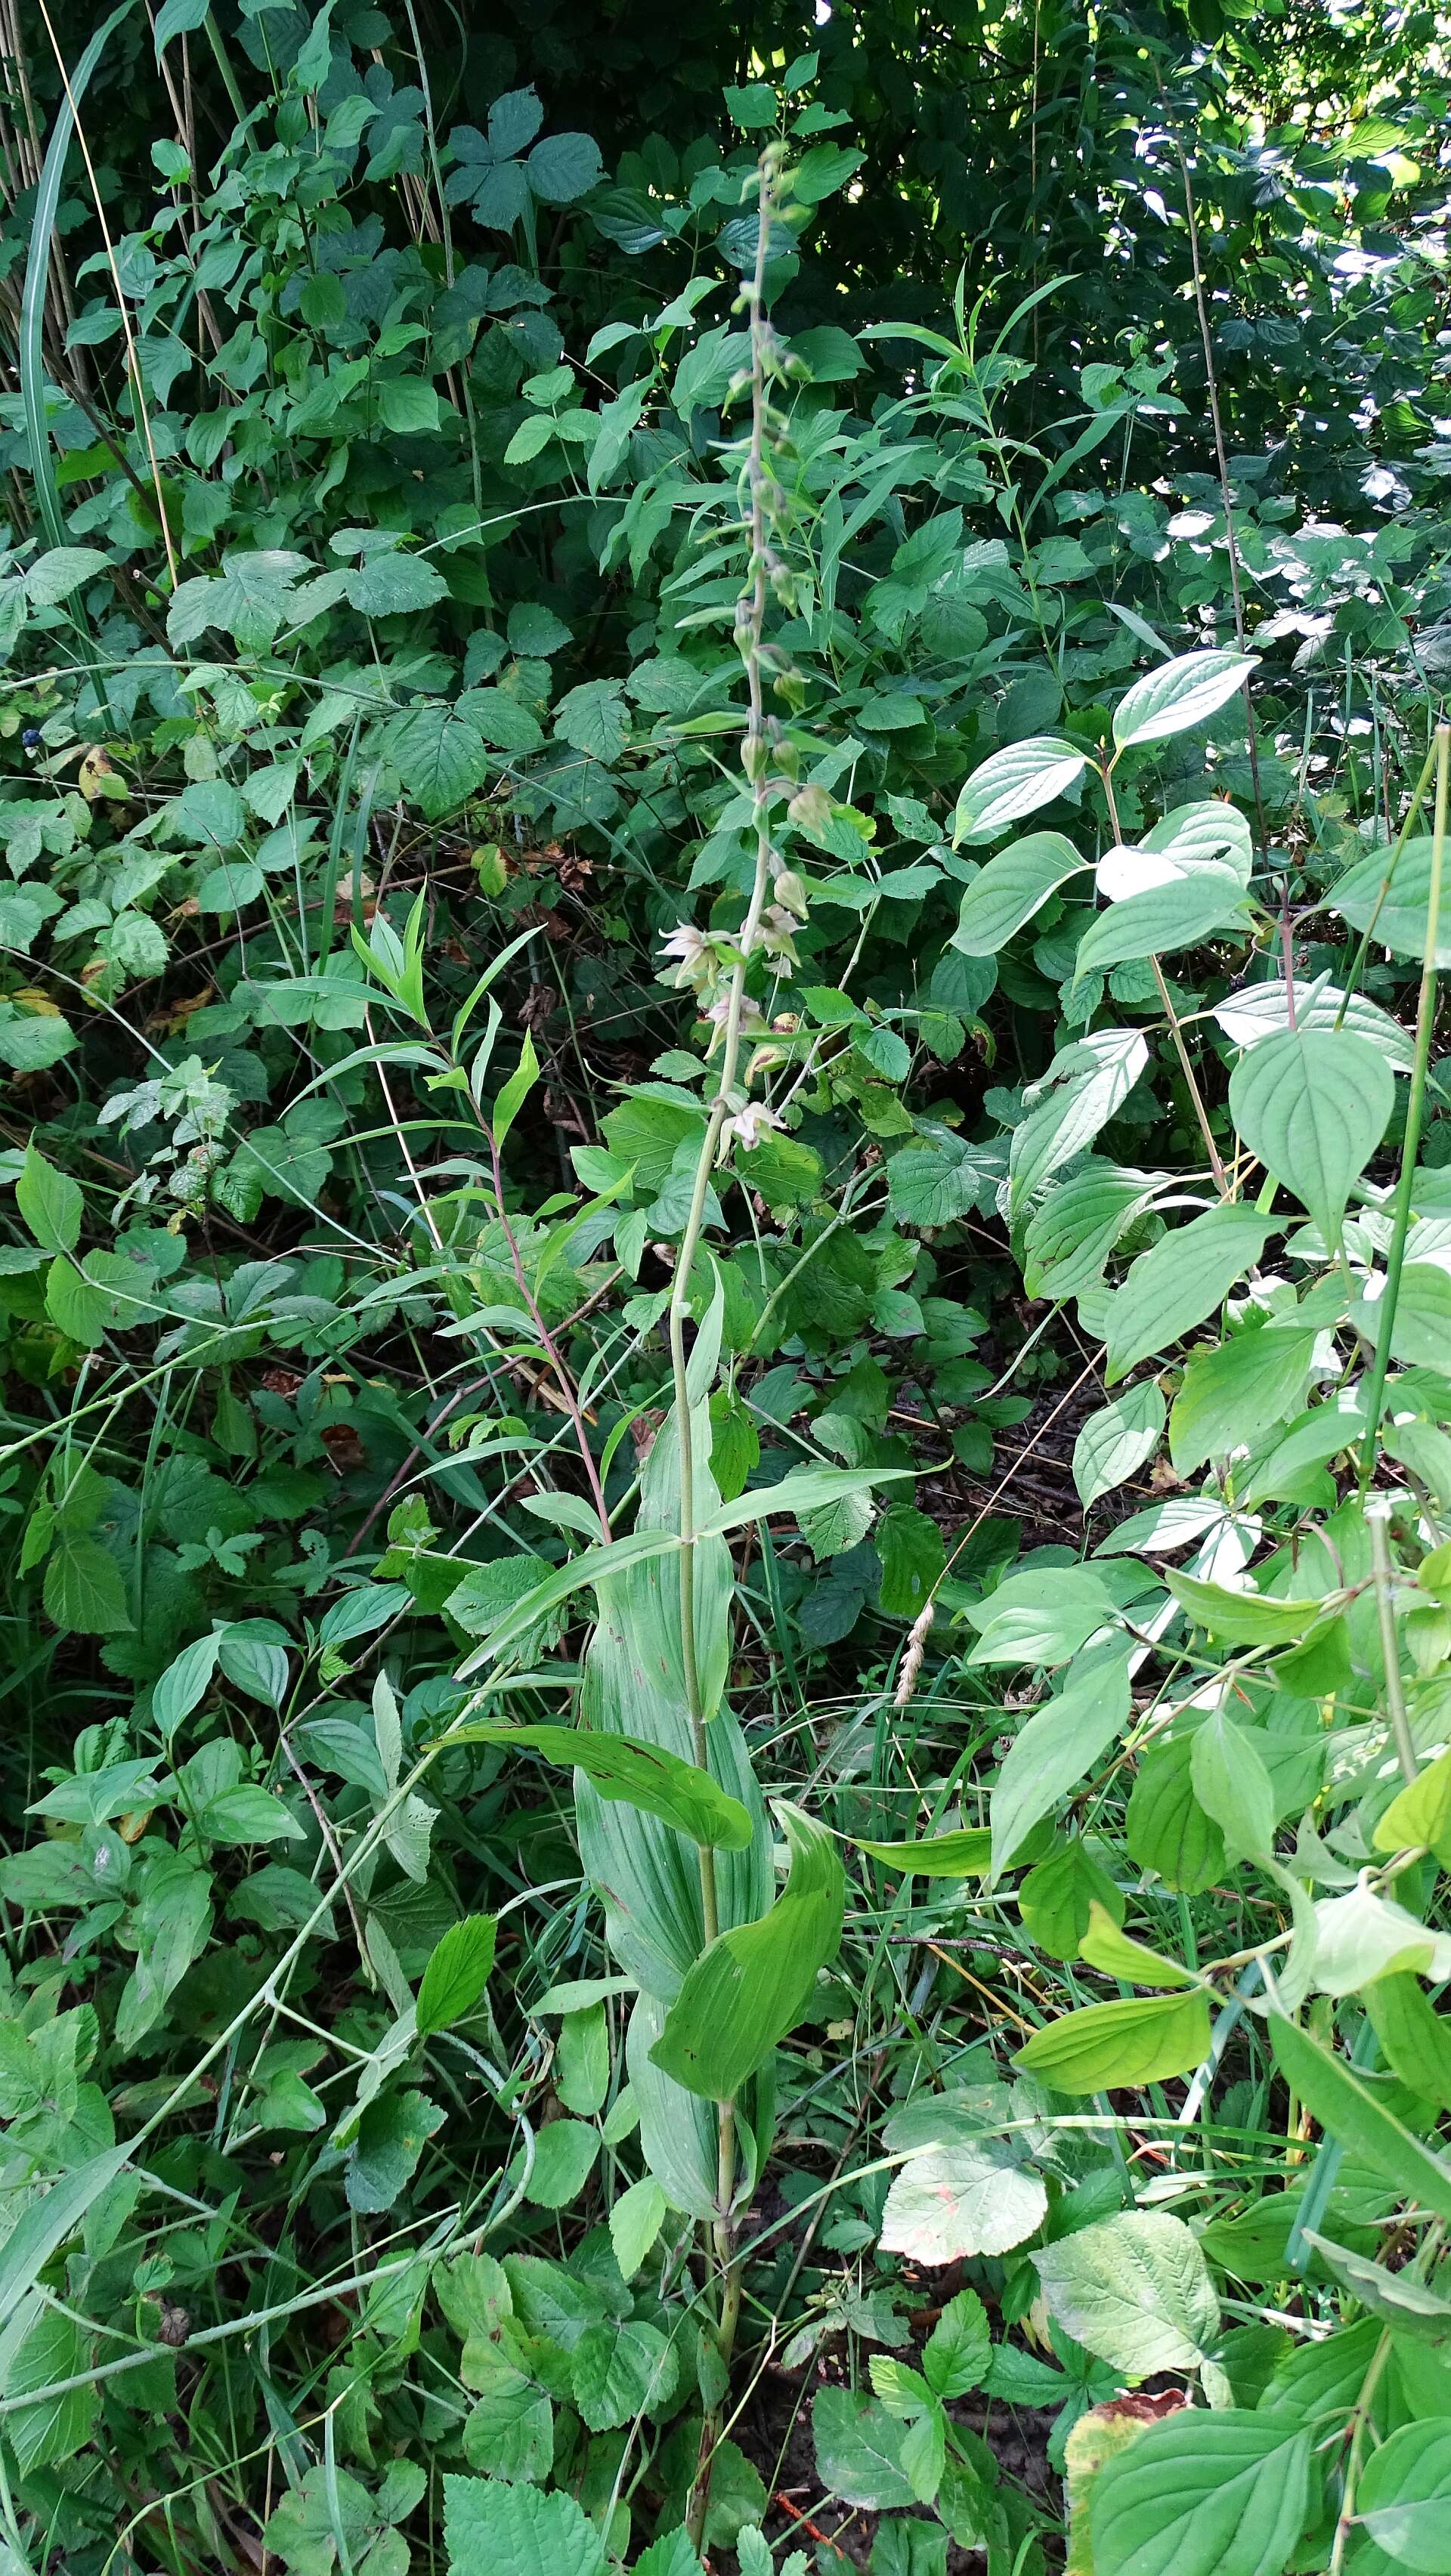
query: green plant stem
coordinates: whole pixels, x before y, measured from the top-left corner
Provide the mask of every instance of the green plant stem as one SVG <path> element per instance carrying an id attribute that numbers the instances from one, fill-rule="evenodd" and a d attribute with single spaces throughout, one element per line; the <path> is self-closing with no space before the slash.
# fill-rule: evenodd
<path id="1" fill-rule="evenodd" d="M 1334 1023 L 1337 1030 L 1342 1026 L 1349 1003 L 1358 987 L 1376 925 L 1389 893 L 1396 866 L 1417 820 L 1437 757 L 1436 740 L 1433 736 L 1402 824 L 1390 851 L 1387 868 L 1369 920 L 1359 942 Z"/>
<path id="2" fill-rule="evenodd" d="M 1398 1639 L 1394 1610 L 1393 1575 L 1388 1542 L 1389 1500 L 1378 1496 L 1369 1499 L 1364 1510 L 1370 1537 L 1374 1588 L 1385 1672 L 1386 1700 L 1399 1767 L 1408 1786 L 1417 1780 L 1419 1764 L 1410 1730 L 1401 1682 Z"/>
<path id="3" fill-rule="evenodd" d="M 1152 955 L 1149 960 L 1157 990 L 1207 1152 L 1213 1177 L 1222 1200 L 1229 1196 L 1229 1182 L 1182 1032 L 1158 958 Z M 1115 840 L 1120 841 L 1122 836 L 1111 779 L 1112 763 L 1106 763 L 1099 769 Z"/>
<path id="4" fill-rule="evenodd" d="M 1436 782 L 1425 956 L 1419 996 L 1416 1040 L 1385 1285 L 1380 1303 L 1376 1347 L 1367 1393 L 1367 1415 L 1359 1491 L 1366 1493 L 1378 1459 L 1381 1419 L 1409 1227 L 1437 1001 L 1436 955 L 1451 776 L 1451 727 L 1443 722 L 1437 726 L 1435 740 Z"/>
<path id="5" fill-rule="evenodd" d="M 767 597 L 765 456 L 766 378 L 764 278 L 773 200 L 770 152 L 762 156 L 757 203 L 758 233 L 753 277 L 748 288 L 751 352 L 751 432 L 746 472 L 750 557 L 737 628 L 749 692 L 744 756 L 752 787 L 756 854 L 753 881 L 728 992 L 721 1074 L 702 1145 L 672 1289 L 669 1328 L 679 1455 L 680 1590 L 682 1657 L 695 1759 L 701 1768 L 709 1768 L 707 1726 L 696 1648 L 694 1609 L 694 1449 L 684 1332 L 693 1266 L 703 1227 L 706 1201 L 739 1064 L 745 981 L 766 903 L 772 864 L 762 648 Z M 736 2155 L 734 2104 L 718 2105 L 718 2215 L 711 2235 L 721 2286 L 716 2338 L 723 2368 L 729 2366 L 739 2314 L 741 2284 L 730 2214 L 734 2194 Z M 708 2506 L 713 2453 L 720 2436 L 720 2407 L 707 2406 L 702 2422 L 700 2449 L 686 2524 L 694 2546 L 701 2545 Z M 713 1852 L 702 1845 L 699 1859 L 705 1943 L 718 1937 L 719 1915 Z"/>

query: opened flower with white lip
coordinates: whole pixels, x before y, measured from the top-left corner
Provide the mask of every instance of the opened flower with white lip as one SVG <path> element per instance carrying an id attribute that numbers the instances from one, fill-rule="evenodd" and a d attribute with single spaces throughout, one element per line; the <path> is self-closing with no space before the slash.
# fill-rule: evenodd
<path id="1" fill-rule="evenodd" d="M 701 983 L 708 979 L 714 967 L 714 952 L 710 939 L 691 923 L 680 923 L 660 942 L 663 957 L 674 962 L 675 971 L 664 979 L 679 987 Z"/>
<path id="2" fill-rule="evenodd" d="M 726 1123 L 726 1133 L 738 1140 L 745 1149 L 752 1150 L 759 1144 L 763 1135 L 773 1130 L 779 1130 L 783 1124 L 781 1118 L 765 1104 L 750 1102 Z"/>

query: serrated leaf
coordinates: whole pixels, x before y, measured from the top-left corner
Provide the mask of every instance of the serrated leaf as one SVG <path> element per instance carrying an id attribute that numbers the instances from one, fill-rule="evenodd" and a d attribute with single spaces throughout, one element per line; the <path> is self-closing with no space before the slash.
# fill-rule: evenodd
<path id="1" fill-rule="evenodd" d="M 52 548 L 37 558 L 25 575 L 26 596 L 32 606 L 45 609 L 57 605 L 82 583 L 107 570 L 109 559 L 100 549 L 84 546 L 61 546 Z"/>
<path id="2" fill-rule="evenodd" d="M 48 1252 L 60 1254 L 72 1252 L 79 1238 L 84 1210 L 83 1195 L 76 1181 L 50 1163 L 31 1141 L 27 1146 L 16 1186 L 16 1205 L 32 1237 Z"/>
<path id="3" fill-rule="evenodd" d="M 1220 2307 L 1204 2253 L 1183 2220 L 1162 2212 L 1126 2211 L 1061 2238 L 1033 2257 L 1053 2317 L 1064 2329 L 1098 2357 L 1139 2380 L 1162 2370 L 1194 2370 L 1212 2351 L 1220 2334 Z"/>
<path id="4" fill-rule="evenodd" d="M 384 740 L 405 791 L 430 821 L 455 812 L 483 781 L 491 764 L 482 734 L 474 722 L 443 700 L 422 700 L 388 725 Z"/>
<path id="5" fill-rule="evenodd" d="M 357 612 L 371 618 L 411 613 L 428 608 L 447 595 L 447 583 L 434 566 L 416 556 L 392 551 L 375 555 L 345 579 L 346 596 Z"/>
<path id="6" fill-rule="evenodd" d="M 1089 2523 L 1095 2565 L 1120 2576 L 1280 2576 L 1299 2538 L 1309 2505 L 1310 2434 L 1290 2432 L 1275 2417 L 1236 2409 L 1183 2409 L 1151 2425 L 1100 2469 L 1089 2493 Z"/>

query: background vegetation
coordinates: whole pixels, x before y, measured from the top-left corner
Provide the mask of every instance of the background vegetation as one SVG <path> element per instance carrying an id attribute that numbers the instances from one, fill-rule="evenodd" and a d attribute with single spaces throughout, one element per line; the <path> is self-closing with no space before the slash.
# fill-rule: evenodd
<path id="1" fill-rule="evenodd" d="M 1 0 L 0 982 L 6 1840 L 0 2082 L 0 2546 L 17 2574 L 586 2576 L 871 2569 L 871 2576 L 1237 2576 L 1451 2570 L 1448 1917 L 1451 1834 L 1451 1088 L 1436 1029 L 1448 791 L 1447 23 L 1432 9 L 1253 0 L 501 9 Z"/>

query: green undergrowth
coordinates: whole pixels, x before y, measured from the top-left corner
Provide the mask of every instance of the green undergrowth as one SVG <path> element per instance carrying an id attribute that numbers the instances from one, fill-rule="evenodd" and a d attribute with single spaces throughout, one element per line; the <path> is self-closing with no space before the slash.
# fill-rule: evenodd
<path id="1" fill-rule="evenodd" d="M 636 7 L 515 23 L 173 0 L 85 25 L 7 20 L 0 595 L 0 1506 L 7 1515 L 0 2202 L 0 2574 L 792 2576 L 857 2564 L 876 2576 L 1446 2576 L 1451 2485 L 1451 2048 L 1439 2003 L 1451 1958 L 1451 1062 L 1438 1054 L 1439 970 L 1449 964 L 1443 31 L 1430 12 L 1235 6 L 785 13 L 766 33 L 709 10 L 665 40 Z"/>

